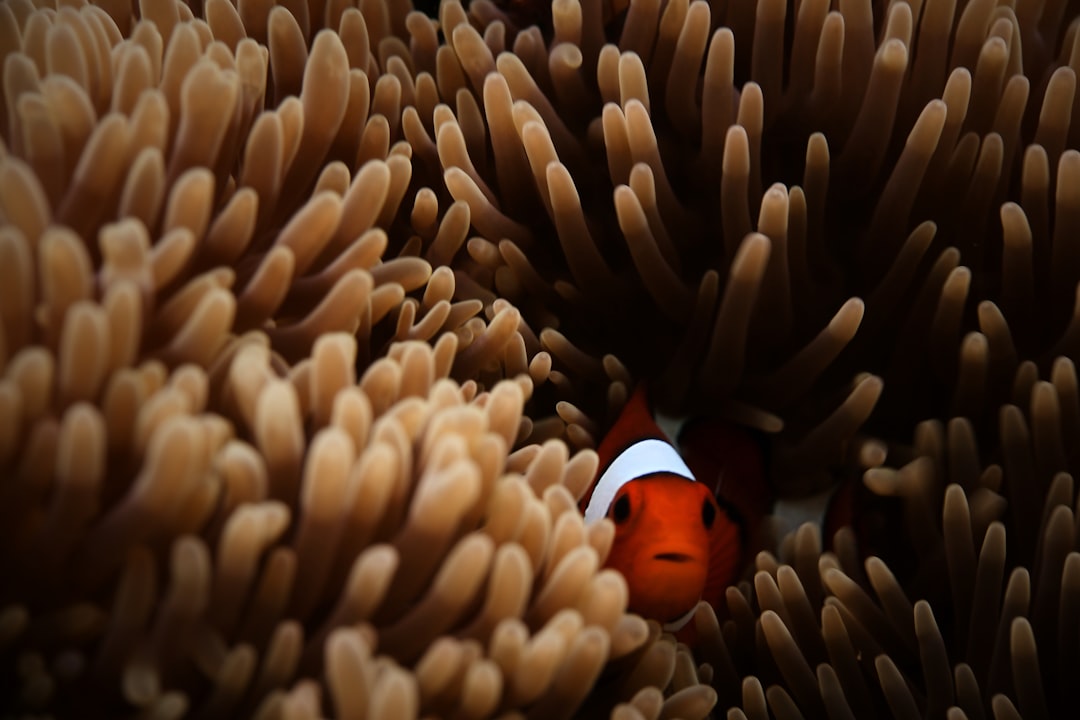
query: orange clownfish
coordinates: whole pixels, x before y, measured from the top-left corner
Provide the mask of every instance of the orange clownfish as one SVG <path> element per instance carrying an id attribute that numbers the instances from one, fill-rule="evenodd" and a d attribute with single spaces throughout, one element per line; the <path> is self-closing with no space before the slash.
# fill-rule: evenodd
<path id="1" fill-rule="evenodd" d="M 615 538 L 605 566 L 619 570 L 629 584 L 629 611 L 660 621 L 668 631 L 677 632 L 687 624 L 701 599 L 718 606 L 728 585 L 734 582 L 744 563 L 744 530 L 730 504 L 715 494 L 721 477 L 730 469 L 716 464 L 714 448 L 696 454 L 710 461 L 702 465 L 704 476 L 697 477 L 658 425 L 649 407 L 646 388 L 640 385 L 598 448 L 600 463 L 597 477 L 580 502 L 587 523 L 610 517 L 615 526 Z"/>

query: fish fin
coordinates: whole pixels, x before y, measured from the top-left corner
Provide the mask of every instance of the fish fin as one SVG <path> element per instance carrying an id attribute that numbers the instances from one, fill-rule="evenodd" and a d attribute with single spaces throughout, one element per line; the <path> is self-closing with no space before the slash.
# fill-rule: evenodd
<path id="1" fill-rule="evenodd" d="M 658 426 L 653 416 L 649 401 L 647 383 L 641 382 L 637 386 L 616 420 L 602 440 L 596 451 L 599 459 L 596 476 L 580 500 L 579 506 L 583 512 L 587 507 L 597 482 L 607 469 L 627 448 L 644 439 L 657 438 L 671 444 L 670 440 Z"/>

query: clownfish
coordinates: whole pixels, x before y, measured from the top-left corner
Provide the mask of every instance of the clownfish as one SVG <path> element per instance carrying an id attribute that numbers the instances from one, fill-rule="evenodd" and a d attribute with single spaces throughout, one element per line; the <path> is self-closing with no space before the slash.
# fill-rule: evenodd
<path id="1" fill-rule="evenodd" d="M 666 631 L 679 633 L 687 624 L 702 599 L 718 608 L 726 588 L 738 578 L 746 560 L 747 516 L 762 516 L 761 508 L 768 505 L 760 445 L 732 425 L 712 420 L 686 424 L 678 434 L 682 454 L 661 429 L 649 407 L 645 384 L 639 385 L 596 451 L 600 459 L 597 476 L 580 501 L 586 524 L 610 517 L 615 527 L 615 537 L 604 566 L 618 570 L 628 582 L 630 611 L 661 622 Z"/>

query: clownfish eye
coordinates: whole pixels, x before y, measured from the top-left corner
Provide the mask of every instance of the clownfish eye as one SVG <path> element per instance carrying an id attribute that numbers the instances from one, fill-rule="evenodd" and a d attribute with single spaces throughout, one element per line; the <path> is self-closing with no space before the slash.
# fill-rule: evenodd
<path id="1" fill-rule="evenodd" d="M 612 509 L 612 518 L 616 524 L 620 524 L 629 519 L 631 508 L 630 499 L 626 494 L 622 494 L 616 501 Z"/>
<path id="2" fill-rule="evenodd" d="M 702 519 L 706 529 L 711 529 L 716 517 L 716 510 L 712 502 L 708 499 L 706 499 L 703 504 L 702 511 Z"/>

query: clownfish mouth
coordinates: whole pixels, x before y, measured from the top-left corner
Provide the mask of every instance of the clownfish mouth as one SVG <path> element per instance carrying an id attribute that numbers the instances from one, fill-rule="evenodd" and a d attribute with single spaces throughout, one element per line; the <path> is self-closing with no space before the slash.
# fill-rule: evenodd
<path id="1" fill-rule="evenodd" d="M 665 553 L 655 554 L 654 559 L 659 560 L 673 562 L 687 562 L 693 559 L 690 555 L 684 553 L 672 552 Z"/>

